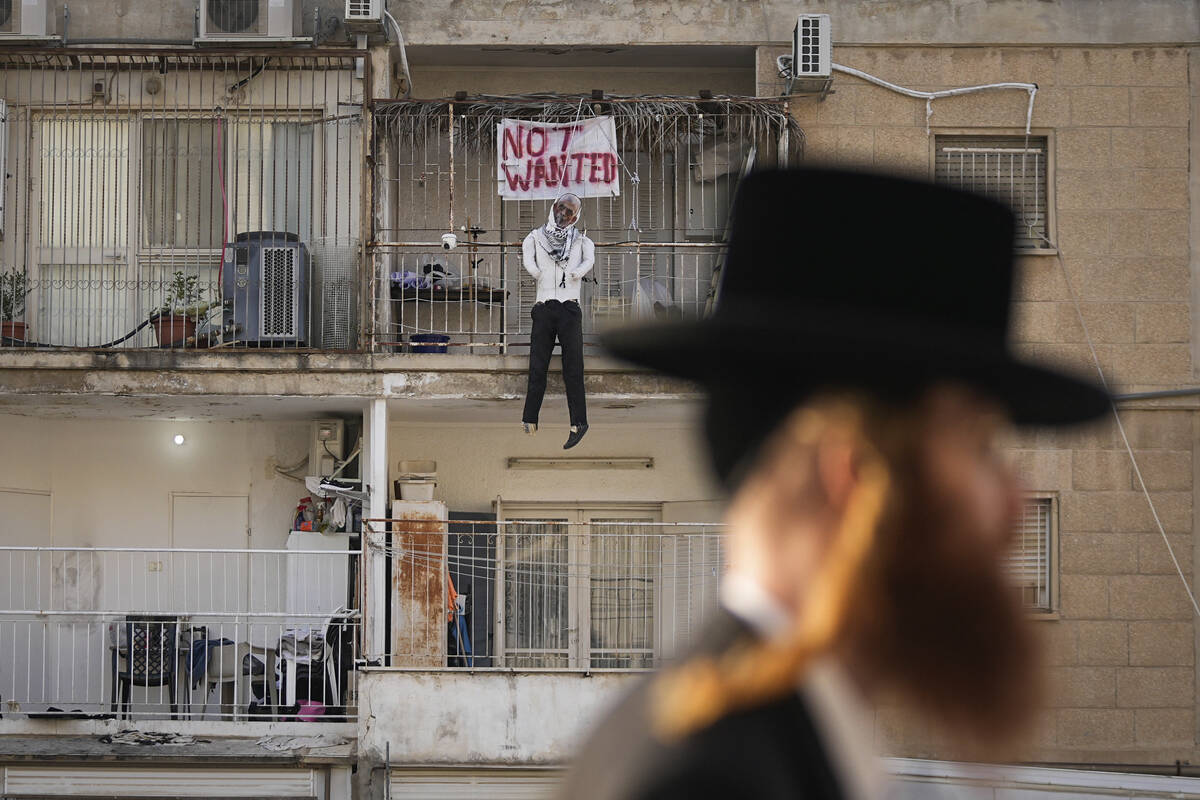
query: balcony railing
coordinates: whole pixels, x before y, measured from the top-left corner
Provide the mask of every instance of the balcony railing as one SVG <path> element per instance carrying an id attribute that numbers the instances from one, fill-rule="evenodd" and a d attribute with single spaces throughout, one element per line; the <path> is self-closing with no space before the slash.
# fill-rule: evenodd
<path id="1" fill-rule="evenodd" d="M 9 147 L 0 160 L 7 177 L 0 221 L 0 347 L 109 348 L 278 348 L 359 349 L 361 122 L 361 85 L 354 80 L 355 60 L 338 51 L 219 54 L 91 49 L 87 54 L 43 48 L 35 52 L 8 48 L 0 57 L 0 124 Z"/>
<path id="2" fill-rule="evenodd" d="M 540 95 L 505 97 L 486 96 L 452 101 L 382 101 L 375 106 L 376 157 L 374 178 L 377 233 L 370 246 L 377 289 L 374 340 L 379 349 L 406 349 L 411 352 L 527 352 L 536 288 L 522 265 L 521 242 L 531 229 L 545 224 L 552 200 L 500 198 L 510 182 L 497 174 L 497 125 L 505 118 L 531 124 L 568 125 L 600 116 L 612 118 L 615 139 L 606 155 L 616 157 L 615 196 L 585 197 L 578 227 L 596 243 L 596 261 L 581 290 L 585 342 L 607 327 L 658 318 L 701 317 L 709 311 L 715 297 L 732 199 L 741 176 L 758 163 L 799 157 L 804 137 L 780 101 L 753 98 L 605 97 L 601 104 L 583 96 Z M 576 190 L 581 171 L 568 178 L 554 168 L 554 191 Z M 444 250 L 442 235 L 455 233 L 458 248 Z"/>
<path id="3" fill-rule="evenodd" d="M 658 666 L 686 650 L 717 604 L 719 580 L 727 559 L 722 525 L 657 523 L 598 518 L 582 523 L 558 520 L 415 522 L 409 519 L 373 524 L 379 533 L 369 534 L 368 554 L 388 559 L 392 627 L 390 662 L 393 666 L 484 669 L 643 669 Z"/>
<path id="4" fill-rule="evenodd" d="M 357 551 L 3 547 L 0 554 L 0 711 L 7 719 L 24 715 L 66 718 L 184 718 L 188 719 L 342 721 L 357 715 L 353 669 L 359 646 L 358 555 Z"/>

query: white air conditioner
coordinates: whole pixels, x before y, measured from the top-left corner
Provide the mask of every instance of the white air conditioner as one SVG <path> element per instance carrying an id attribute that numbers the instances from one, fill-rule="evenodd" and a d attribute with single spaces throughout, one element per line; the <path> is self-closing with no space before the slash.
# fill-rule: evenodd
<path id="1" fill-rule="evenodd" d="M 360 23 L 375 25 L 381 24 L 383 20 L 384 0 L 345 0 L 345 21 L 348 27 Z"/>
<path id="2" fill-rule="evenodd" d="M 290 40 L 299 38 L 301 31 L 301 0 L 200 0 L 199 41 L 220 42 Z"/>
<path id="3" fill-rule="evenodd" d="M 14 38 L 18 37 L 45 38 L 55 36 L 55 16 L 53 3 L 49 0 L 0 0 L 0 38 Z"/>
<path id="4" fill-rule="evenodd" d="M 817 78 L 828 78 L 831 74 L 831 52 L 832 48 L 830 15 L 826 14 L 805 14 L 799 16 L 794 30 L 791 74 L 794 79 Z"/>

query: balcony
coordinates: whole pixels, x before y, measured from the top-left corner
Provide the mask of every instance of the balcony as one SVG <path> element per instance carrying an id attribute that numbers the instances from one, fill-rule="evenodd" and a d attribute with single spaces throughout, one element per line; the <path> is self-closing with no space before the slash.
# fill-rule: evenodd
<path id="1" fill-rule="evenodd" d="M 0 210 L 0 348 L 127 350 L 285 349 L 359 351 L 361 84 L 354 79 L 355 60 L 341 51 L 202 54 L 149 50 L 30 51 L 9 48 L 0 58 L 0 107 L 6 139 L 6 202 Z"/>
<path id="2" fill-rule="evenodd" d="M 2 547 L 0 551 L 0 683 L 4 727 L 21 726 L 22 720 L 221 721 L 243 724 L 283 722 L 353 722 L 357 717 L 357 693 L 353 670 L 358 651 L 360 616 L 357 610 L 358 553 L 345 550 L 247 550 Z"/>

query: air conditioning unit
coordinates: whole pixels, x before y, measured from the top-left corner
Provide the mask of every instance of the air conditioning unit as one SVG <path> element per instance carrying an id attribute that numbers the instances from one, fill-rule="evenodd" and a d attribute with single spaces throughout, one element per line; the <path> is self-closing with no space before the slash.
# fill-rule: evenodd
<path id="1" fill-rule="evenodd" d="M 829 78 L 831 74 L 831 52 L 832 48 L 830 15 L 826 14 L 805 14 L 799 16 L 794 30 L 791 75 L 793 79 Z"/>
<path id="2" fill-rule="evenodd" d="M 200 0 L 198 41 L 225 42 L 253 41 L 258 42 L 285 40 L 292 41 L 298 39 L 302 30 L 301 23 L 301 0 Z"/>
<path id="3" fill-rule="evenodd" d="M 51 0 L 0 0 L 0 38 L 14 38 L 18 37 L 35 38 L 46 38 L 55 36 L 55 17 L 54 6 Z"/>
<path id="4" fill-rule="evenodd" d="M 368 32 L 376 30 L 382 25 L 385 0 L 346 0 L 344 18 L 347 28 L 352 32 Z"/>
<path id="5" fill-rule="evenodd" d="M 225 248 L 221 281 L 223 308 L 223 342 L 263 347 L 293 347 L 307 344 L 308 336 L 310 259 L 308 249 L 294 233 L 257 231 L 238 234 L 233 244 Z"/>

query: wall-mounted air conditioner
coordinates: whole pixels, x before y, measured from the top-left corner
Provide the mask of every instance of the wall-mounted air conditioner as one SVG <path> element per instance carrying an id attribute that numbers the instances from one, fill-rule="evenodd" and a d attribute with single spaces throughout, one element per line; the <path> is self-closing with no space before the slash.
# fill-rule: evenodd
<path id="1" fill-rule="evenodd" d="M 302 346 L 308 342 L 310 259 L 308 249 L 294 233 L 257 231 L 237 234 L 233 244 L 226 246 L 222 268 L 223 340 L 229 343 L 259 347 Z"/>
<path id="2" fill-rule="evenodd" d="M 383 24 L 384 0 L 346 0 L 344 18 L 347 29 L 353 32 L 370 32 L 376 30 Z"/>
<path id="3" fill-rule="evenodd" d="M 301 0 L 200 0 L 198 42 L 215 42 L 224 43 L 249 41 L 260 43 L 298 40 L 302 31 Z"/>
<path id="4" fill-rule="evenodd" d="M 53 3 L 49 0 L 0 0 L 0 38 L 4 39 L 21 37 L 30 38 L 46 38 L 55 36 L 55 16 Z"/>
<path id="5" fill-rule="evenodd" d="M 828 78 L 831 74 L 831 52 L 832 48 L 830 15 L 826 14 L 805 14 L 799 16 L 794 30 L 791 75 L 793 79 L 820 78 Z"/>

